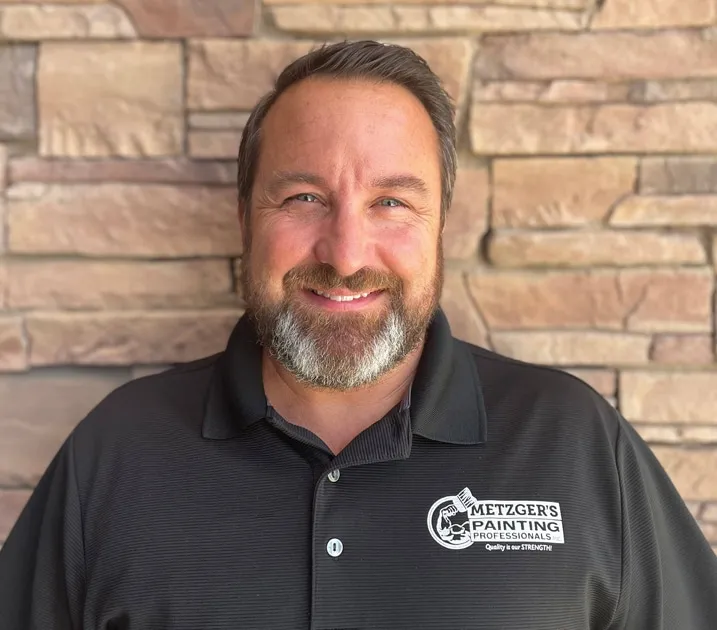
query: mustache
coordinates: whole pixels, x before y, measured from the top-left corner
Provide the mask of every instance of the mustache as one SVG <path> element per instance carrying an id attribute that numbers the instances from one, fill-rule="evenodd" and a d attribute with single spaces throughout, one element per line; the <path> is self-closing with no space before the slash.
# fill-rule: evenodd
<path id="1" fill-rule="evenodd" d="M 335 268 L 329 264 L 320 263 L 313 265 L 304 265 L 293 268 L 285 276 L 283 280 L 284 288 L 288 292 L 306 288 L 322 291 L 328 291 L 341 288 L 358 293 L 362 293 L 379 290 L 385 290 L 394 295 L 402 295 L 403 284 L 400 278 L 390 273 L 367 267 L 359 270 L 349 276 L 343 276 L 337 272 Z"/>

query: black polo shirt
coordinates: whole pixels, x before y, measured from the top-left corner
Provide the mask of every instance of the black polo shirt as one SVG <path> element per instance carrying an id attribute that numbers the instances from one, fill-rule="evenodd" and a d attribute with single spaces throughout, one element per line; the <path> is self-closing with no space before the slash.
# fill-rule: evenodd
<path id="1" fill-rule="evenodd" d="M 106 398 L 72 433 L 44 476 L 0 553 L 0 627 L 4 630 L 165 630 L 310 629 L 713 630 L 717 625 L 717 560 L 662 469 L 633 429 L 591 388 L 561 371 L 517 362 L 454 339 L 440 311 L 432 324 L 408 401 L 368 428 L 335 457 L 314 434 L 283 419 L 267 405 L 261 381 L 261 353 L 247 318 L 240 320 L 224 353 L 129 383 Z"/>

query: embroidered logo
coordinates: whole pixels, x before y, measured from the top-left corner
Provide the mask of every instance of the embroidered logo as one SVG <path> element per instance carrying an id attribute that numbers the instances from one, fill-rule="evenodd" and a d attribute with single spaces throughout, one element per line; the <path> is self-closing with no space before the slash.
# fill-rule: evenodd
<path id="1" fill-rule="evenodd" d="M 464 549 L 477 542 L 494 543 L 485 546 L 488 551 L 527 550 L 552 551 L 552 544 L 564 544 L 562 517 L 559 503 L 542 501 L 489 500 L 479 501 L 472 494 L 467 486 L 455 496 L 446 496 L 435 502 L 428 512 L 427 523 L 430 534 L 436 542 L 448 549 Z"/>

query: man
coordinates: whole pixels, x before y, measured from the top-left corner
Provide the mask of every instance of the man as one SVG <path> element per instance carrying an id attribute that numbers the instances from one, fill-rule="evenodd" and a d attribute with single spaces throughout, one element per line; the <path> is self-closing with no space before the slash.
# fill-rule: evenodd
<path id="1" fill-rule="evenodd" d="M 663 470 L 633 429 L 595 391 L 563 372 L 513 361 L 454 339 L 438 304 L 442 281 L 441 235 L 455 177 L 456 155 L 452 105 L 428 66 L 406 48 L 361 42 L 329 45 L 294 62 L 278 78 L 275 89 L 256 106 L 242 138 L 239 163 L 239 211 L 245 249 L 242 278 L 247 307 L 224 352 L 127 385 L 110 395 L 73 431 L 38 486 L 0 554 L 0 622 L 4 630 L 137 630 L 334 629 L 705 630 L 717 628 L 717 561 Z"/>

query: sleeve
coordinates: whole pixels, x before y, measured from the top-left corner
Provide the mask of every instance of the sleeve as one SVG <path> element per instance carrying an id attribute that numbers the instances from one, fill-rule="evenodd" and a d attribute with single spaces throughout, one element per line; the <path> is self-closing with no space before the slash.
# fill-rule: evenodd
<path id="1" fill-rule="evenodd" d="M 671 481 L 651 450 L 628 422 L 621 418 L 617 446 L 617 464 L 620 477 L 623 517 L 623 572 L 621 593 L 611 630 L 715 630 L 717 626 L 717 558 Z"/>
<path id="2" fill-rule="evenodd" d="M 78 630 L 82 627 L 81 614 L 84 589 L 84 555 L 81 510 L 72 456 L 72 437 L 70 437 L 53 460 L 36 487 L 0 552 L 0 625 L 3 630 Z"/>

